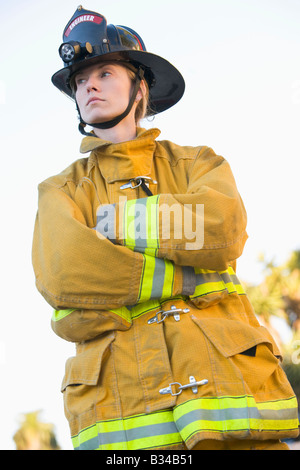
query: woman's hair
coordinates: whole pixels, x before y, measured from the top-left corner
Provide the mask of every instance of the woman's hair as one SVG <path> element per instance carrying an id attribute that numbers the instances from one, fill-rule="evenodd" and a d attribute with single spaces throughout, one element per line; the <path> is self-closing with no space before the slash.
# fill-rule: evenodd
<path id="1" fill-rule="evenodd" d="M 142 92 L 142 97 L 139 101 L 136 108 L 135 113 L 135 121 L 137 125 L 138 125 L 141 120 L 148 116 L 149 110 L 150 112 L 149 101 L 149 88 L 148 84 L 146 80 L 143 80 L 145 85 L 145 92 L 140 86 L 141 94 Z M 134 83 L 136 76 L 136 75 L 133 71 L 126 67 L 127 68 L 129 77 L 132 81 Z"/>
<path id="2" fill-rule="evenodd" d="M 140 89 L 142 94 L 142 98 L 138 102 L 135 112 L 135 121 L 137 126 L 139 125 L 140 121 L 150 115 L 151 115 L 151 109 L 149 105 L 149 87 L 147 81 L 143 80 L 145 87 L 145 91 L 141 86 Z M 133 85 L 136 77 L 136 73 L 131 65 L 124 62 L 118 64 L 127 69 L 128 75 L 132 82 Z M 75 100 L 76 88 L 77 90 L 76 83 L 76 72 L 71 76 L 69 84 L 72 91 L 72 95 Z M 117 63 L 119 61 L 114 61 Z"/>

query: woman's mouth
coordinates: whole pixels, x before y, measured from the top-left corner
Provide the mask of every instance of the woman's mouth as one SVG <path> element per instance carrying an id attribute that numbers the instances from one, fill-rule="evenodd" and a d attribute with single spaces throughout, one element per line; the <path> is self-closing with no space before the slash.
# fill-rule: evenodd
<path id="1" fill-rule="evenodd" d="M 104 100 L 100 98 L 93 96 L 95 97 L 92 97 L 88 100 L 87 105 L 87 106 L 91 104 L 91 103 L 104 101 Z"/>

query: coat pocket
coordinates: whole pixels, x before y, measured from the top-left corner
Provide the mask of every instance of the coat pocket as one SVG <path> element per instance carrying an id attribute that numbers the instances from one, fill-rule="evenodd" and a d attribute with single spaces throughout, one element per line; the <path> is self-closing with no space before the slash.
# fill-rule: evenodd
<path id="1" fill-rule="evenodd" d="M 204 318 L 200 319 L 192 316 L 193 321 L 197 324 L 206 337 L 214 379 L 218 394 L 254 394 L 263 388 L 269 378 L 279 366 L 279 361 L 281 357 L 278 347 L 270 334 L 266 328 L 262 326 L 255 327 L 245 323 L 233 320 Z"/>
<path id="2" fill-rule="evenodd" d="M 68 359 L 65 368 L 65 375 L 62 383 L 61 390 L 64 395 L 64 403 L 66 416 L 69 420 L 87 411 L 92 409 L 95 405 L 99 398 L 99 393 L 97 393 L 98 385 L 101 369 L 107 361 L 110 354 L 110 346 L 116 335 L 112 333 L 97 338 L 97 339 L 83 343 L 77 345 L 77 355 Z"/>

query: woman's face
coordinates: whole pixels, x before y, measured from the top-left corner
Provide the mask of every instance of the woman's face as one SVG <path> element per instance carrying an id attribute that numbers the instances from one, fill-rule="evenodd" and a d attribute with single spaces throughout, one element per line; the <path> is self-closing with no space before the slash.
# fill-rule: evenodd
<path id="1" fill-rule="evenodd" d="M 104 122 L 110 120 L 124 112 L 128 105 L 131 94 L 132 82 L 129 76 L 126 68 L 115 63 L 101 63 L 96 65 L 88 67 L 79 72 L 75 77 L 76 91 L 76 99 L 82 118 L 86 123 L 91 124 L 98 122 Z"/>

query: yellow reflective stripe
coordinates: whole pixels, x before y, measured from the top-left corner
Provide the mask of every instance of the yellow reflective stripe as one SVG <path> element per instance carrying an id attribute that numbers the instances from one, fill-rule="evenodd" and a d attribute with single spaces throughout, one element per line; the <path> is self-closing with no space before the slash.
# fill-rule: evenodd
<path id="1" fill-rule="evenodd" d="M 291 397 L 290 399 L 264 402 L 256 404 L 259 417 L 253 416 L 253 412 L 250 412 L 250 428 L 254 429 L 273 430 L 284 430 L 298 428 L 298 406 L 296 397 Z"/>
<path id="2" fill-rule="evenodd" d="M 131 308 L 130 307 L 131 318 L 133 319 L 137 318 L 142 315 L 150 312 L 159 308 L 160 310 L 161 306 L 159 300 L 151 300 L 140 304 L 139 304 Z"/>
<path id="3" fill-rule="evenodd" d="M 245 292 L 235 272 L 231 266 L 229 266 L 229 267 L 226 272 L 227 272 L 231 279 L 231 281 L 228 286 L 225 282 L 225 284 L 230 293 L 231 293 L 230 290 L 231 288 L 233 293 L 234 292 L 236 291 L 239 295 L 245 294 Z"/>
<path id="4" fill-rule="evenodd" d="M 189 296 L 192 298 L 206 295 L 210 293 L 219 292 L 226 290 L 226 287 L 219 273 L 215 271 L 206 270 L 198 268 L 195 268 L 196 280 L 196 287 L 193 295 Z"/>
<path id="5" fill-rule="evenodd" d="M 160 308 L 160 304 L 158 300 L 150 300 L 141 304 L 138 304 L 132 307 L 124 307 L 109 311 L 121 316 L 130 322 L 133 319 L 137 318 L 142 315 L 148 313 L 153 310 Z"/>
<path id="6" fill-rule="evenodd" d="M 79 432 L 79 434 L 72 437 L 72 442 L 75 449 L 124 450 L 134 450 L 151 448 L 177 444 L 183 442 L 180 435 L 173 420 L 173 415 L 172 410 L 167 410 L 144 415 L 139 415 L 123 419 L 102 421 L 97 422 L 92 426 Z"/>
<path id="7" fill-rule="evenodd" d="M 150 256 L 144 255 L 143 256 L 144 260 L 143 269 L 140 286 L 139 298 L 138 301 L 141 302 L 149 300 L 151 296 L 151 293 L 153 280 L 155 265 L 155 258 Z"/>
<path id="8" fill-rule="evenodd" d="M 57 322 L 65 318 L 78 309 L 66 309 L 62 310 L 55 310 L 53 311 L 52 320 L 53 322 Z M 121 308 L 115 310 L 111 310 L 109 311 L 117 315 L 123 319 L 130 323 L 131 321 L 131 314 L 129 310 L 125 307 L 121 307 Z"/>
<path id="9" fill-rule="evenodd" d="M 173 422 L 173 414 L 171 410 L 166 410 L 158 412 L 157 412 L 150 414 L 145 415 L 145 414 L 133 416 L 129 417 L 125 419 L 126 425 L 127 426 L 125 426 L 127 430 L 143 426 L 146 426 L 150 424 L 159 424 L 163 422 Z"/>
<path id="10" fill-rule="evenodd" d="M 205 269 L 198 268 L 194 268 L 196 279 L 196 287 L 193 295 L 190 296 L 190 298 L 195 298 L 197 297 L 219 292 L 226 291 L 230 294 L 235 293 L 241 295 L 246 294 L 242 286 L 233 269 L 230 266 L 227 270 L 218 272 Z"/>
<path id="11" fill-rule="evenodd" d="M 253 396 L 244 396 L 232 397 L 211 397 L 194 399 L 176 406 L 173 410 L 165 410 L 143 415 L 137 415 L 122 419 L 100 421 L 71 437 L 75 449 L 128 450 L 144 449 L 177 444 L 187 440 L 197 433 L 205 432 L 218 433 L 223 435 L 227 433 L 238 432 L 240 437 L 249 436 L 249 432 L 266 431 L 286 431 L 298 429 L 298 415 L 297 400 L 294 396 L 287 399 L 257 403 Z"/>
<path id="12" fill-rule="evenodd" d="M 132 307 L 121 307 L 117 309 L 108 310 L 124 319 L 130 323 L 132 319 L 138 318 L 140 316 L 162 307 L 159 301 L 155 299 L 136 305 Z M 65 310 L 54 310 L 52 317 L 53 321 L 58 321 L 66 317 L 77 309 L 67 309 Z M 176 297 L 177 299 L 181 299 L 181 297 Z"/>
<path id="13" fill-rule="evenodd" d="M 275 420 L 267 419 L 256 419 L 250 418 L 249 421 L 250 425 L 250 429 L 256 430 L 269 431 L 281 431 L 297 429 L 298 427 L 295 419 L 286 420 L 274 419 Z"/>
<path id="14" fill-rule="evenodd" d="M 165 299 L 172 298 L 175 268 L 173 263 L 166 259 L 157 258 L 144 254 L 143 257 L 143 267 L 138 297 L 137 305 L 129 308 L 124 306 L 117 309 L 109 310 L 129 322 L 133 319 L 160 306 L 156 299 Z M 194 268 L 195 273 L 198 284 L 193 295 L 189 295 L 191 299 L 217 292 L 221 292 L 227 290 L 229 294 L 234 293 L 241 295 L 246 294 L 233 269 L 230 267 L 225 271 L 218 272 L 210 270 L 198 268 Z M 54 310 L 52 318 L 54 322 L 58 321 L 66 317 L 77 309 L 65 309 L 63 310 Z"/>
<path id="15" fill-rule="evenodd" d="M 128 322 L 131 323 L 131 314 L 127 307 L 121 307 L 117 309 L 109 310 L 109 311 L 117 315 Z"/>
<path id="16" fill-rule="evenodd" d="M 164 281 L 161 298 L 164 299 L 168 298 L 172 296 L 173 289 L 174 275 L 174 266 L 172 262 L 166 259 L 164 260 L 165 266 L 165 274 Z"/>
<path id="17" fill-rule="evenodd" d="M 226 289 L 223 282 L 209 282 L 211 283 L 206 283 L 202 285 L 197 285 L 194 294 L 190 296 L 192 298 L 206 295 L 210 293 L 216 292 L 220 292 L 226 290 Z"/>
<path id="18" fill-rule="evenodd" d="M 72 443 L 73 446 L 75 450 L 78 449 L 85 449 L 83 450 L 93 449 L 97 448 L 98 444 L 98 436 L 97 427 L 98 426 L 94 425 L 90 427 L 79 432 L 79 434 L 71 437 Z"/>
<path id="19" fill-rule="evenodd" d="M 125 203 L 124 208 L 124 230 L 123 234 L 124 238 L 124 242 L 125 246 L 129 246 L 130 248 L 134 249 L 135 245 L 135 232 L 134 228 L 135 214 L 134 208 L 136 201 L 137 200 L 130 200 Z"/>
<path id="20" fill-rule="evenodd" d="M 128 450 L 147 449 L 162 447 L 174 445 L 182 443 L 182 439 L 179 432 L 176 429 L 175 424 L 173 433 L 154 435 L 147 437 L 136 439 L 132 442 L 128 444 Z M 112 451 L 114 448 L 112 445 Z M 163 428 L 162 431 L 163 433 Z"/>
<path id="21" fill-rule="evenodd" d="M 236 291 L 238 295 L 245 295 L 246 293 L 244 289 L 241 284 L 235 284 Z"/>
<path id="22" fill-rule="evenodd" d="M 240 408 L 241 399 L 245 401 L 246 396 L 238 397 L 228 397 L 204 397 L 186 402 L 176 406 L 174 410 L 176 414 L 176 420 L 180 419 L 184 415 L 196 409 L 207 410 L 216 410 L 228 408 L 232 409 L 236 408 Z"/>
<path id="23" fill-rule="evenodd" d="M 231 275 L 235 275 L 236 274 L 232 267 L 232 266 L 229 265 L 228 270 L 227 268 L 227 272 Z"/>
<path id="24" fill-rule="evenodd" d="M 261 410 L 281 410 L 294 408 L 296 409 L 298 405 L 296 396 L 293 396 L 289 398 L 284 400 L 269 401 L 258 403 L 257 404 L 258 408 Z M 254 397 L 248 397 L 251 399 L 254 401 Z"/>
<path id="25" fill-rule="evenodd" d="M 225 271 L 219 272 L 220 276 L 222 279 L 227 290 L 229 294 L 232 293 L 236 292 L 236 287 L 233 281 L 233 277 L 230 275 L 229 270 L 227 270 Z"/>
<path id="26" fill-rule="evenodd" d="M 204 397 L 186 402 L 175 407 L 176 413 L 176 419 L 178 419 L 188 412 L 193 411 L 195 408 L 205 410 L 214 410 L 233 409 L 244 408 L 240 405 L 244 403 L 244 407 L 253 408 L 257 408 L 262 412 L 266 410 L 278 411 L 285 410 L 297 409 L 297 398 L 293 396 L 286 399 L 272 401 L 256 402 L 253 396 L 245 395 L 244 396 L 228 397 L 230 396 L 216 397 Z"/>
<path id="27" fill-rule="evenodd" d="M 239 396 L 237 397 L 210 397 L 195 399 L 177 406 L 174 409 L 174 418 L 177 426 L 184 440 L 189 439 L 193 434 L 206 431 L 222 433 L 229 431 L 238 431 L 242 432 L 255 431 L 281 431 L 298 429 L 298 413 L 297 400 L 294 396 L 287 399 L 257 403 L 253 396 Z"/>
<path id="28" fill-rule="evenodd" d="M 140 286 L 138 302 L 145 302 L 151 299 L 160 299 L 172 297 L 174 277 L 174 266 L 171 261 L 153 257 L 143 254 L 144 262 Z"/>
<path id="29" fill-rule="evenodd" d="M 226 290 L 225 284 L 221 277 L 219 272 L 206 269 L 195 268 L 196 280 L 196 288 L 194 293 L 190 298 L 194 297 L 206 295 L 210 293 L 216 292 L 220 292 Z"/>
<path id="30" fill-rule="evenodd" d="M 77 309 L 65 309 L 63 310 L 54 310 L 53 313 L 52 317 L 52 321 L 56 322 L 60 320 L 61 320 L 69 315 Z"/>
<path id="31" fill-rule="evenodd" d="M 133 250 L 153 256 L 155 256 L 159 245 L 159 203 L 158 205 L 159 195 L 140 199 L 127 201 L 124 206 L 123 219 L 123 232 L 124 245 Z"/>
<path id="32" fill-rule="evenodd" d="M 153 196 L 148 198 L 147 197 L 147 201 L 146 208 L 147 209 L 146 216 L 146 235 L 147 235 L 145 253 L 150 255 L 155 256 L 159 247 L 159 196 Z"/>
<path id="33" fill-rule="evenodd" d="M 248 410 L 246 397 L 214 397 L 212 398 L 204 398 L 196 399 L 180 405 L 174 409 L 174 418 L 177 426 L 184 440 L 188 440 L 192 435 L 198 432 L 205 432 L 205 431 L 222 433 L 226 431 L 236 431 L 249 429 Z"/>
<path id="34" fill-rule="evenodd" d="M 144 450 L 162 447 L 170 446 L 183 443 L 182 442 L 179 432 L 175 432 L 172 434 L 164 434 L 156 436 L 151 436 L 134 440 L 132 441 L 101 444 L 96 448 L 84 446 L 86 450 L 104 450 L 108 451 L 112 450 Z M 74 446 L 75 450 L 80 449 Z"/>

